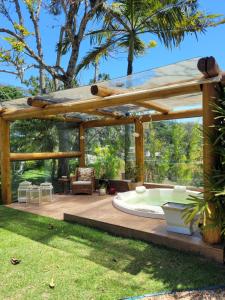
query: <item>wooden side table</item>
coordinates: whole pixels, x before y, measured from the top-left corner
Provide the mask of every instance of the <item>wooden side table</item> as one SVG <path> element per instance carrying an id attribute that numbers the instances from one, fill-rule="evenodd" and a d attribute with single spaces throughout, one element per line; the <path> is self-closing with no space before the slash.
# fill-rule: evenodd
<path id="1" fill-rule="evenodd" d="M 68 194 L 70 191 L 69 185 L 70 183 L 70 179 L 68 178 L 59 178 L 58 181 L 61 185 L 63 188 L 63 192 L 64 194 Z"/>

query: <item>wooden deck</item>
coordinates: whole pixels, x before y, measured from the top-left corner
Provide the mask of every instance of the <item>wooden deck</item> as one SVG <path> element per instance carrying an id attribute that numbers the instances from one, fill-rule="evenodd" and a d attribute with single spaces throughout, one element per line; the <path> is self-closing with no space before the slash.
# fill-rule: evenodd
<path id="1" fill-rule="evenodd" d="M 197 253 L 201 255 L 221 263 L 224 263 L 224 245 L 215 246 L 211 246 L 204 243 L 201 239 L 200 235 L 196 234 L 192 236 L 187 236 L 180 234 L 170 233 L 166 231 L 166 224 L 164 220 L 154 219 L 134 216 L 121 212 L 112 206 L 112 196 L 98 196 L 97 194 L 92 196 L 84 195 L 55 195 L 53 203 L 42 204 L 38 206 L 34 205 L 27 205 L 15 203 L 9 205 L 9 207 L 37 214 L 71 222 L 74 222 L 103 230 L 115 235 L 142 240 L 178 249 L 184 251 Z"/>

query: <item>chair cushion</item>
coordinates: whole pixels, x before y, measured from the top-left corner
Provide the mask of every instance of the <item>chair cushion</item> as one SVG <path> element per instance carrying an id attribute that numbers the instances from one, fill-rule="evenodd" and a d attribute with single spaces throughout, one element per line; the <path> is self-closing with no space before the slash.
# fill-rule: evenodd
<path id="1" fill-rule="evenodd" d="M 90 181 L 76 181 L 72 182 L 72 185 L 90 185 L 93 183 Z"/>
<path id="2" fill-rule="evenodd" d="M 78 168 L 77 173 L 77 180 L 80 181 L 90 181 L 92 179 L 93 175 L 93 169 L 91 168 Z"/>

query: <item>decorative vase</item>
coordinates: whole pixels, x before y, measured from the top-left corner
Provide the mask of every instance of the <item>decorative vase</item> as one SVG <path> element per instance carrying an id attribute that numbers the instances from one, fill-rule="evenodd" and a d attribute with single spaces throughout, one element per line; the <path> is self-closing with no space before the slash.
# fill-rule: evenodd
<path id="1" fill-rule="evenodd" d="M 100 188 L 99 191 L 99 195 L 101 196 L 106 195 L 106 188 Z"/>

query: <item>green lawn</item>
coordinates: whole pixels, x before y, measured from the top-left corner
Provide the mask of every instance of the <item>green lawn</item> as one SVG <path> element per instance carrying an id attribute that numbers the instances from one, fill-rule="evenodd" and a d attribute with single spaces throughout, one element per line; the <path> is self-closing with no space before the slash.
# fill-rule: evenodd
<path id="1" fill-rule="evenodd" d="M 96 230 L 76 225 L 10 209 L 0 206 L 0 299 L 14 299 L 18 300 L 33 299 L 72 299 L 78 300 L 99 299 L 120 299 L 124 297 L 144 294 L 159 291 L 175 289 L 193 288 L 224 284 L 225 272 L 225 267 L 195 256 L 175 251 L 138 241 L 114 237 Z M 9 260 L 13 257 L 21 259 L 21 263 L 17 265 L 12 265 Z M 55 289 L 50 289 L 49 284 L 53 277 L 55 284 Z"/>

